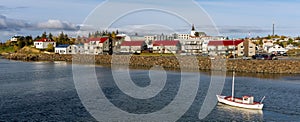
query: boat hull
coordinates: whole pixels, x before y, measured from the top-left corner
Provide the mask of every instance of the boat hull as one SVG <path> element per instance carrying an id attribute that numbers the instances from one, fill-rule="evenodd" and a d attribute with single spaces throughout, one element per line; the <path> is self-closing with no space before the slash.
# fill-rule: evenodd
<path id="1" fill-rule="evenodd" d="M 246 104 L 238 102 L 236 102 L 229 100 L 226 99 L 226 96 L 223 96 L 217 95 L 217 98 L 219 102 L 227 105 L 238 107 L 242 108 L 251 109 L 261 110 L 263 108 L 263 104 L 258 103 L 250 104 Z"/>

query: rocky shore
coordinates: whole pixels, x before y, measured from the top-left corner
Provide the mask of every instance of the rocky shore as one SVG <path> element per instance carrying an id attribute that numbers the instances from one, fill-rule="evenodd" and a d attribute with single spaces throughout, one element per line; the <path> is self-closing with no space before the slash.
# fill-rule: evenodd
<path id="1" fill-rule="evenodd" d="M 205 57 L 183 56 L 140 56 L 118 55 L 112 55 L 114 56 L 106 55 L 70 55 L 48 54 L 27 54 L 15 53 L 13 54 L 2 55 L 4 56 L 2 57 L 13 60 L 36 61 L 61 61 L 81 63 L 93 63 L 103 65 L 111 64 L 123 66 L 137 67 L 146 68 L 150 68 L 157 65 L 166 68 L 170 69 L 183 70 L 226 70 L 230 71 L 234 70 L 238 72 L 261 73 L 273 73 L 300 74 L 300 60 L 243 60 L 239 59 L 233 60 L 220 58 L 212 59 Z"/>

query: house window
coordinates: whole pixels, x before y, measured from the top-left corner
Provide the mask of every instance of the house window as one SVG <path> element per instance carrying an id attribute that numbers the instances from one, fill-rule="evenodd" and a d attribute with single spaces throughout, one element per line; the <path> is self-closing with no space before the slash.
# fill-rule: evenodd
<path id="1" fill-rule="evenodd" d="M 245 52 L 240 52 L 242 54 Z"/>
<path id="2" fill-rule="evenodd" d="M 241 46 L 242 50 L 244 47 L 245 46 Z"/>
<path id="3" fill-rule="evenodd" d="M 253 48 L 253 46 L 250 46 L 250 48 Z"/>

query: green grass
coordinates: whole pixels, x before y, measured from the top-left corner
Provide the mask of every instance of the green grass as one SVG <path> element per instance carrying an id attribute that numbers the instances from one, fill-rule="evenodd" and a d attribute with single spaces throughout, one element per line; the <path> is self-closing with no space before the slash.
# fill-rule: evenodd
<path id="1" fill-rule="evenodd" d="M 12 46 L 7 47 L 3 46 L 1 46 L 0 49 L 0 53 L 11 53 L 15 52 L 14 47 Z"/>

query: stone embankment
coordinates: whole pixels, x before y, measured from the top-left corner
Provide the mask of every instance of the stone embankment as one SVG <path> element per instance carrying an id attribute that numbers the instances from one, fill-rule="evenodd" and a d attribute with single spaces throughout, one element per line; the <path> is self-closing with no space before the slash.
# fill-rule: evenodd
<path id="1" fill-rule="evenodd" d="M 14 60 L 35 61 L 64 61 L 76 63 L 93 64 L 102 64 L 104 65 L 111 64 L 123 66 L 137 67 L 146 68 L 150 68 L 157 65 L 166 68 L 170 69 L 183 70 L 226 70 L 230 71 L 234 70 L 238 72 L 261 73 L 300 73 L 300 60 L 242 60 L 238 59 L 234 60 L 223 59 L 221 58 L 211 59 L 207 57 L 182 56 L 141 56 L 119 55 L 115 55 L 111 56 L 107 55 L 70 55 L 48 54 L 19 54 L 14 54 L 4 55 L 5 58 Z"/>

